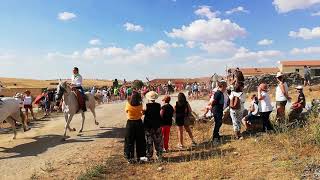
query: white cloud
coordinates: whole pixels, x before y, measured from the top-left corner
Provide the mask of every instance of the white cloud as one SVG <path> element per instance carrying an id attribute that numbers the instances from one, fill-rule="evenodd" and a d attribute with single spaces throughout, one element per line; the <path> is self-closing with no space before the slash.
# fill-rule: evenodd
<path id="1" fill-rule="evenodd" d="M 210 6 L 200 6 L 199 9 L 197 9 L 194 13 L 199 16 L 204 17 L 208 17 L 206 18 L 211 19 L 217 17 L 217 15 L 220 13 L 217 11 L 215 12 L 211 11 Z"/>
<path id="2" fill-rule="evenodd" d="M 304 28 L 300 28 L 298 32 L 292 31 L 289 32 L 289 36 L 295 38 L 301 38 L 307 40 L 307 39 L 311 39 L 320 38 L 320 27 L 316 27 L 312 29 Z"/>
<path id="3" fill-rule="evenodd" d="M 242 47 L 238 49 L 238 51 L 231 59 L 235 61 L 250 60 L 254 60 L 256 61 L 261 60 L 259 61 L 266 59 L 271 59 L 273 58 L 282 56 L 284 54 L 280 51 L 276 50 L 273 50 L 259 51 L 253 52 L 248 50 L 248 49 Z"/>
<path id="4" fill-rule="evenodd" d="M 174 48 L 181 48 L 185 46 L 182 44 L 173 43 L 170 45 Z"/>
<path id="5" fill-rule="evenodd" d="M 320 11 L 316 12 L 315 12 L 310 15 L 312 16 L 320 16 Z"/>
<path id="6" fill-rule="evenodd" d="M 261 40 L 256 44 L 263 46 L 267 46 L 273 44 L 273 40 L 265 39 Z"/>
<path id="7" fill-rule="evenodd" d="M 233 42 L 229 41 L 221 40 L 222 41 L 206 43 L 201 43 L 200 49 L 207 51 L 209 54 L 217 56 L 226 55 L 231 55 L 237 52 L 237 50 L 236 46 Z"/>
<path id="8" fill-rule="evenodd" d="M 91 45 L 96 45 L 94 46 L 101 45 L 102 44 L 100 40 L 101 39 L 93 39 L 89 41 L 90 46 Z"/>
<path id="9" fill-rule="evenodd" d="M 48 53 L 47 57 L 50 59 L 69 59 L 100 60 L 104 61 L 109 64 L 130 63 L 145 63 L 154 60 L 156 60 L 169 55 L 169 50 L 172 48 L 176 48 L 181 47 L 181 44 L 174 43 L 170 44 L 160 39 L 159 41 L 149 46 L 145 45 L 141 43 L 137 44 L 131 49 L 126 49 L 118 47 L 112 46 L 103 48 L 95 47 L 87 48 L 80 52 L 77 51 L 71 54 L 64 54 L 59 52 L 53 53 Z"/>
<path id="10" fill-rule="evenodd" d="M 191 48 L 195 48 L 196 44 L 194 41 L 187 41 L 186 44 L 187 47 Z"/>
<path id="11" fill-rule="evenodd" d="M 307 48 L 298 49 L 300 48 L 295 48 L 290 51 L 291 54 L 294 55 L 307 55 L 305 54 L 312 55 L 320 55 L 320 47 L 305 47 Z"/>
<path id="12" fill-rule="evenodd" d="M 78 16 L 76 14 L 69 12 L 63 12 L 58 14 L 58 19 L 63 21 L 67 21 L 75 18 Z"/>
<path id="13" fill-rule="evenodd" d="M 143 30 L 143 27 L 139 25 L 131 24 L 133 23 L 126 22 L 123 26 L 125 27 L 127 31 L 140 32 L 144 31 Z"/>
<path id="14" fill-rule="evenodd" d="M 0 60 L 11 60 L 17 57 L 16 56 L 16 55 L 11 53 L 0 53 Z"/>
<path id="15" fill-rule="evenodd" d="M 183 26 L 179 29 L 172 29 L 172 32 L 166 32 L 167 35 L 172 38 L 179 38 L 183 39 L 187 41 L 206 42 L 212 42 L 222 40 L 232 40 L 238 37 L 242 37 L 246 34 L 246 30 L 238 25 L 239 24 L 234 23 L 227 19 L 226 20 L 222 20 L 219 18 L 212 18 L 214 19 L 205 20 L 203 19 L 197 20 L 193 22 L 187 26 Z"/>
<path id="16" fill-rule="evenodd" d="M 183 70 L 189 72 L 193 72 L 195 68 L 199 71 L 196 72 L 202 72 L 198 76 L 202 75 L 206 75 L 216 73 L 225 74 L 225 66 L 230 67 L 273 67 L 276 62 L 277 62 L 279 58 L 283 58 L 283 53 L 279 51 L 275 50 L 259 51 L 251 51 L 241 46 L 234 55 L 227 58 L 217 58 L 205 56 L 193 56 L 187 57 L 184 65 L 181 65 Z M 251 63 L 254 61 L 256 63 Z"/>
<path id="17" fill-rule="evenodd" d="M 225 12 L 227 13 L 225 14 L 229 15 L 240 12 L 244 13 L 248 13 L 250 12 L 243 7 L 241 6 L 238 7 L 234 8 Z"/>
<path id="18" fill-rule="evenodd" d="M 77 51 L 76 51 L 71 54 L 66 54 L 59 52 L 51 52 L 47 54 L 47 57 L 52 60 L 67 59 L 73 59 L 73 60 L 77 59 L 81 57 L 80 53 Z"/>
<path id="19" fill-rule="evenodd" d="M 276 8 L 276 10 L 280 13 L 286 13 L 294 10 L 301 9 L 306 9 L 312 6 L 320 3 L 320 0 L 273 0 L 273 4 Z"/>

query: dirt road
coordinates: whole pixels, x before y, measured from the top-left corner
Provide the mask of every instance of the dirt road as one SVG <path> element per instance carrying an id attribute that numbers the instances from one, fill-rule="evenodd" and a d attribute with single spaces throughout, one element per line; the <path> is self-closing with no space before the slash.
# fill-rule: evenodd
<path id="1" fill-rule="evenodd" d="M 32 129 L 24 134 L 20 129 L 16 140 L 11 140 L 13 134 L 5 132 L 0 132 L 0 179 L 29 179 L 43 173 L 51 174 L 51 179 L 71 179 L 76 177 L 83 171 L 87 169 L 90 165 L 101 162 L 106 158 L 114 153 L 112 148 L 119 145 L 123 139 L 123 135 L 126 118 L 124 110 L 124 102 L 121 103 L 101 105 L 97 107 L 97 119 L 100 123 L 99 126 L 95 126 L 91 112 L 86 113 L 86 119 L 83 133 L 73 132 L 67 132 L 70 137 L 66 142 L 61 142 L 64 126 L 64 117 L 54 117 L 34 122 Z M 75 128 L 79 130 L 81 122 L 81 115 L 76 115 L 71 123 L 71 128 Z M 206 101 L 192 101 L 191 104 L 194 110 L 199 112 L 201 108 L 203 108 Z M 172 102 L 176 102 L 174 97 Z"/>
<path id="2" fill-rule="evenodd" d="M 66 164 L 81 163 L 82 159 L 96 154 L 109 147 L 121 132 L 122 128 L 126 121 L 123 103 L 115 104 L 102 105 L 97 107 L 97 119 L 101 125 L 95 126 L 91 112 L 86 114 L 86 119 L 83 133 L 79 134 L 77 132 L 67 132 L 70 137 L 66 142 L 61 142 L 64 126 L 64 117 L 58 117 L 50 118 L 34 122 L 32 129 L 26 133 L 18 132 L 17 140 L 12 140 L 12 134 L 1 132 L 0 135 L 0 179 L 27 179 L 36 173 L 43 171 L 52 171 L 57 166 L 64 163 Z M 81 120 L 81 115 L 76 115 L 71 123 L 71 127 L 78 129 L 80 128 Z"/>

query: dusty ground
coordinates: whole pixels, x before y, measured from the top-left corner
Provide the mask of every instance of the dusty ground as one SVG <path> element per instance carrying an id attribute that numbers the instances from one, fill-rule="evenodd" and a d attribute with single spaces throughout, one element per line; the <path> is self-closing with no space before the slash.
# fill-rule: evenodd
<path id="1" fill-rule="evenodd" d="M 92 114 L 86 113 L 87 118 L 85 124 L 84 131 L 81 135 L 76 132 L 71 132 L 67 133 L 70 137 L 66 142 L 61 142 L 64 126 L 64 118 L 60 117 L 56 117 L 34 122 L 32 129 L 24 134 L 20 129 L 16 140 L 11 140 L 13 134 L 5 132 L 0 132 L 0 179 L 27 179 L 43 172 L 59 172 L 60 177 L 54 177 L 62 180 L 62 177 L 76 177 L 81 171 L 86 169 L 92 163 L 98 163 L 108 154 L 112 153 L 112 146 L 118 141 L 119 135 L 125 122 L 125 114 L 123 111 L 124 107 L 123 103 L 117 104 L 102 105 L 97 108 L 97 118 L 100 123 L 100 126 L 95 126 L 93 121 Z M 70 126 L 79 130 L 81 115 L 76 115 Z M 71 171 L 63 171 L 68 169 L 64 167 L 72 166 L 77 167 Z"/>

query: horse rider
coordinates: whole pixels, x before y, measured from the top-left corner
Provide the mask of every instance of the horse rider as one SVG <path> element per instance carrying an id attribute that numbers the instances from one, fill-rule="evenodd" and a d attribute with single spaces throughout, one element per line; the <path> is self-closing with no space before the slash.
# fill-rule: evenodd
<path id="1" fill-rule="evenodd" d="M 82 85 L 83 78 L 82 77 L 79 73 L 79 69 L 76 67 L 74 67 L 73 70 L 73 74 L 71 80 L 72 80 L 71 85 L 72 83 L 72 89 L 76 92 L 78 101 L 80 106 L 83 111 L 86 111 L 85 97 L 85 93 L 83 88 Z"/>

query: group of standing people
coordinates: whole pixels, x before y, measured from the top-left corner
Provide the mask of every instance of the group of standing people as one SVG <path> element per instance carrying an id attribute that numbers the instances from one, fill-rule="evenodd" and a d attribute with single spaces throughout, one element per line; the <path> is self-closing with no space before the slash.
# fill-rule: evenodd
<path id="1" fill-rule="evenodd" d="M 273 110 L 273 108 L 268 85 L 265 83 L 261 83 L 257 88 L 257 94 L 252 95 L 249 109 L 248 110 L 248 114 L 244 114 L 246 98 L 243 91 L 244 87 L 244 79 L 241 74 L 239 69 L 237 69 L 231 80 L 227 79 L 230 84 L 224 81 L 217 82 L 217 87 L 214 89 L 208 105 L 206 108 L 207 110 L 205 114 L 210 110 L 210 106 L 213 114 L 215 123 L 213 133 L 213 141 L 218 141 L 221 137 L 219 133 L 222 124 L 222 120 L 226 113 L 230 113 L 235 137 L 237 139 L 242 139 L 241 132 L 241 126 L 242 124 L 248 127 L 259 118 L 262 119 L 263 125 L 263 131 L 272 131 L 274 128 L 270 120 L 270 115 Z M 286 104 L 292 99 L 289 95 L 289 90 L 288 85 L 285 80 L 285 75 L 278 71 L 276 77 L 278 84 L 275 91 L 276 109 L 276 121 L 282 125 L 285 121 Z M 306 106 L 305 97 L 303 93 L 303 86 L 297 86 L 296 89 L 299 95 L 296 101 L 292 103 L 291 110 L 297 112 L 298 116 Z"/>
<path id="2" fill-rule="evenodd" d="M 175 122 L 178 128 L 178 135 L 179 141 L 178 148 L 184 148 L 184 144 L 183 131 L 186 130 L 192 142 L 191 146 L 196 146 L 197 144 L 194 139 L 189 123 L 186 119 L 192 111 L 191 107 L 183 93 L 178 93 L 178 100 L 175 106 L 170 105 L 171 97 L 167 95 L 164 97 L 162 106 L 156 102 L 159 96 L 155 91 L 151 91 L 146 94 L 146 98 L 148 101 L 144 110 L 143 103 L 140 93 L 134 91 L 126 104 L 125 109 L 128 118 L 126 128 L 124 151 L 125 156 L 129 163 L 132 163 L 136 161 L 149 161 L 153 159 L 153 150 L 155 147 L 156 153 L 156 158 L 161 161 L 162 157 L 162 154 L 169 151 L 169 144 L 170 130 L 173 123 L 173 116 L 175 116 Z M 136 159 L 134 158 L 135 150 L 137 155 Z M 144 116 L 144 120 L 142 120 L 142 116 Z"/>

